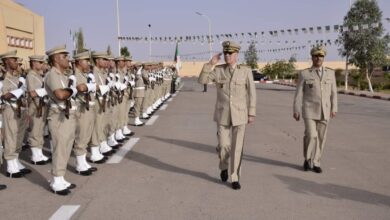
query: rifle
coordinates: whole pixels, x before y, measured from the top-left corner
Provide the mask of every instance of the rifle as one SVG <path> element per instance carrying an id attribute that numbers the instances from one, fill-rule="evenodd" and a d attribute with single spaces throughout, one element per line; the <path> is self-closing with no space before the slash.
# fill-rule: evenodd
<path id="1" fill-rule="evenodd" d="M 21 108 L 23 105 L 23 101 L 22 103 L 23 94 L 21 97 L 16 100 L 16 104 L 17 106 L 15 110 L 18 118 L 21 118 Z M 21 88 L 23 85 L 23 83 L 19 81 L 18 86 L 18 88 Z"/>
<path id="2" fill-rule="evenodd" d="M 85 106 L 87 111 L 89 111 L 89 101 L 91 101 L 91 96 L 89 92 L 87 92 L 87 94 L 86 92 L 84 96 L 85 98 Z M 88 77 L 87 79 L 87 83 L 91 83 L 92 79 Z"/>
<path id="3" fill-rule="evenodd" d="M 66 100 L 65 101 L 65 116 L 68 120 L 69 118 L 69 114 L 71 107 L 72 109 L 71 98 L 70 98 Z M 68 88 L 72 86 L 73 82 L 73 80 L 69 79 L 68 84 Z"/>

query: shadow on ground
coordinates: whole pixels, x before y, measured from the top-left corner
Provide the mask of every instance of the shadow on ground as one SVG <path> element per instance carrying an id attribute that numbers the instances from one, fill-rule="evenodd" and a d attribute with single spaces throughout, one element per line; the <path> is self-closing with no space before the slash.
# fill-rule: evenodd
<path id="1" fill-rule="evenodd" d="M 297 193 L 307 194 L 311 194 L 323 197 L 340 200 L 345 199 L 369 204 L 390 206 L 390 197 L 386 195 L 375 193 L 361 189 L 358 189 L 346 186 L 343 186 L 331 183 L 326 183 L 324 184 L 306 180 L 295 177 L 286 176 L 282 175 L 274 175 L 279 179 L 288 186 L 289 189 Z"/>
<path id="2" fill-rule="evenodd" d="M 183 147 L 194 150 L 210 153 L 216 154 L 216 148 L 215 146 L 207 145 L 201 143 L 191 142 L 192 141 L 173 139 L 163 138 L 155 136 L 147 136 L 145 137 L 149 138 L 164 142 L 169 143 L 175 146 Z M 301 170 L 301 166 L 299 165 L 289 163 L 281 161 L 250 155 L 244 154 L 243 156 L 243 160 L 260 163 L 275 166 L 284 167 L 288 167 L 294 169 Z"/>

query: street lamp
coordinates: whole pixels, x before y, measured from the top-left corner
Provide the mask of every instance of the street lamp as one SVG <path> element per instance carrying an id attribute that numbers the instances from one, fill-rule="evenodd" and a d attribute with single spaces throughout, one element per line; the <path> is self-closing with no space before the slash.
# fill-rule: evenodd
<path id="1" fill-rule="evenodd" d="M 120 57 L 121 53 L 121 41 L 119 37 L 120 37 L 120 26 L 119 11 L 119 0 L 116 0 L 116 4 L 117 18 L 117 27 L 118 43 L 118 54 Z"/>
<path id="2" fill-rule="evenodd" d="M 149 32 L 149 62 L 151 62 L 152 51 L 151 40 L 151 24 L 148 24 L 149 30 L 148 28 Z"/>
<path id="3" fill-rule="evenodd" d="M 208 22 L 208 42 L 209 46 L 210 60 L 212 57 L 212 49 L 211 34 L 211 22 L 209 16 L 206 15 L 199 12 L 194 12 L 198 15 L 206 18 Z"/>

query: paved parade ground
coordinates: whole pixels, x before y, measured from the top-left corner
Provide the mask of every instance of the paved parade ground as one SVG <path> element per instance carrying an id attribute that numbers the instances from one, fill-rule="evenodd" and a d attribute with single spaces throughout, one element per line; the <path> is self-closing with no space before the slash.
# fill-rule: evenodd
<path id="1" fill-rule="evenodd" d="M 292 117 L 292 105 L 294 88 L 279 85 L 265 84 L 257 84 L 257 115 L 255 124 L 248 125 L 244 149 L 241 184 L 243 189 L 236 191 L 231 189 L 230 183 L 222 183 L 219 178 L 218 161 L 215 148 L 217 143 L 216 134 L 216 126 L 212 119 L 216 95 L 214 86 L 210 85 L 207 93 L 202 93 L 203 87 L 193 78 L 184 80 L 184 86 L 171 100 L 166 102 L 143 127 L 130 127 L 136 134 L 109 160 L 109 164 L 96 165 L 99 170 L 89 177 L 80 176 L 74 173 L 75 160 L 72 156 L 65 179 L 77 185 L 69 196 L 59 196 L 50 192 L 49 183 L 51 165 L 34 166 L 29 163 L 30 150 L 22 151 L 23 163 L 34 172 L 21 179 L 11 179 L 4 176 L 4 164 L 0 183 L 5 183 L 9 188 L 0 192 L 0 219 L 63 219 L 67 217 L 74 219 L 252 219 L 389 219 L 390 213 L 390 143 L 390 101 L 372 99 L 343 95 L 339 94 L 339 111 L 335 119 L 331 120 L 322 162 L 323 173 L 302 172 L 303 161 L 302 152 L 303 120 L 297 123 Z"/>

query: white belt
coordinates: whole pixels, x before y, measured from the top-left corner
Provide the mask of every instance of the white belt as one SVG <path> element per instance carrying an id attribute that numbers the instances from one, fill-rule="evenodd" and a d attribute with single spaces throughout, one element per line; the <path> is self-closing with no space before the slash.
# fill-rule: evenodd
<path id="1" fill-rule="evenodd" d="M 82 104 L 86 104 L 86 102 L 82 101 L 76 100 L 77 103 Z M 89 105 L 91 106 L 95 105 L 95 102 L 93 101 L 89 101 Z"/>
<path id="2" fill-rule="evenodd" d="M 65 105 L 61 104 L 56 105 L 58 104 L 51 104 L 50 107 L 52 108 L 64 110 L 66 109 Z M 77 106 L 73 105 L 72 104 L 72 108 L 68 110 L 74 111 L 77 110 Z"/>
<path id="3" fill-rule="evenodd" d="M 137 87 L 133 89 L 137 90 L 144 90 L 146 88 L 144 87 Z"/>
<path id="4" fill-rule="evenodd" d="M 11 103 L 7 102 L 4 104 L 14 107 L 12 108 L 17 108 L 17 104 L 15 103 Z M 27 108 L 23 107 L 19 107 L 22 109 L 20 110 L 24 110 Z"/>

